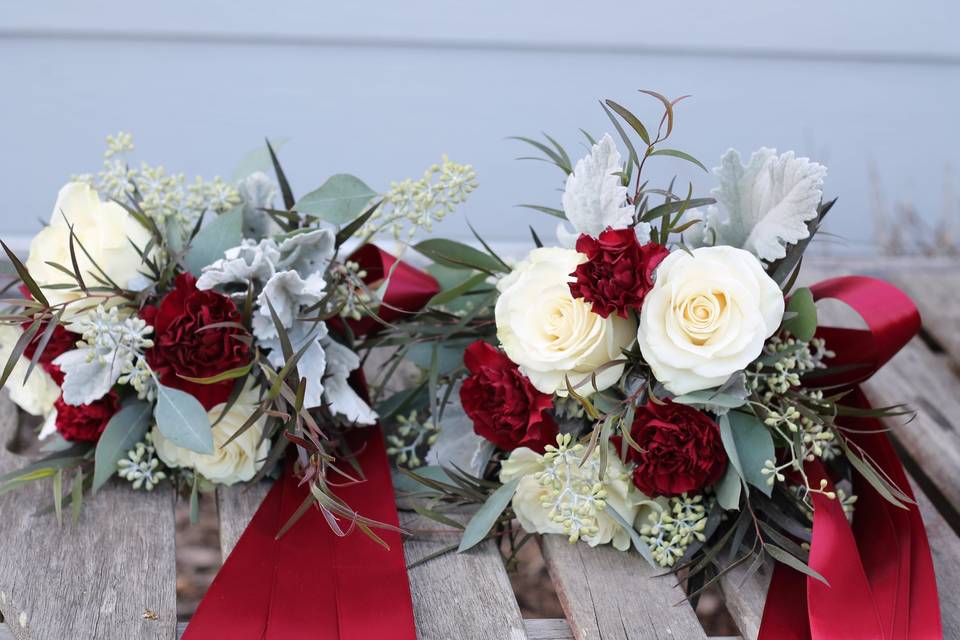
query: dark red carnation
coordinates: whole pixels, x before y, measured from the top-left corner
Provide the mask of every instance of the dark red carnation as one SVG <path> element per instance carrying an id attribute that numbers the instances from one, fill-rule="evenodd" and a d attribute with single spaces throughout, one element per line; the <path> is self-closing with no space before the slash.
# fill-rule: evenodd
<path id="1" fill-rule="evenodd" d="M 489 344 L 478 340 L 467 347 L 464 354 L 464 363 L 470 373 L 461 386 L 460 395 L 463 408 L 474 424 L 474 431 L 505 451 L 525 446 L 541 452 L 546 445 L 555 441 L 558 430 L 554 420 L 547 412 L 553 405 L 551 396 L 538 391 L 507 356 Z"/>
<path id="2" fill-rule="evenodd" d="M 167 294 L 157 307 L 147 306 L 141 312 L 141 317 L 154 327 L 154 347 L 146 352 L 147 361 L 164 385 L 182 390 L 194 396 L 207 410 L 227 400 L 234 385 L 234 379 L 212 384 L 202 384 L 188 381 L 179 376 L 207 378 L 231 369 L 247 365 L 250 360 L 248 345 L 232 337 L 242 332 L 236 327 L 203 328 L 210 325 L 227 322 L 240 323 L 241 317 L 232 299 L 211 290 L 197 290 L 195 278 L 189 272 L 176 276 L 174 290 Z"/>
<path id="3" fill-rule="evenodd" d="M 698 491 L 717 482 L 722 477 L 727 465 L 727 457 L 720 437 L 719 426 L 705 414 L 691 407 L 666 400 L 662 406 L 651 402 L 637 409 L 631 432 L 632 437 L 643 453 L 631 447 L 627 448 L 627 459 L 636 463 L 633 478 L 634 484 L 645 494 L 651 497 L 676 495 Z"/>
<path id="4" fill-rule="evenodd" d="M 572 295 L 577 298 L 582 298 L 591 303 L 594 312 L 605 318 L 615 312 L 626 319 L 629 310 L 639 310 L 646 295 L 653 286 L 653 274 L 656 267 L 670 252 L 663 245 L 651 242 L 641 246 L 632 228 L 614 230 L 607 228 L 597 239 L 585 234 L 580 236 L 576 244 L 577 251 L 587 256 L 588 260 L 577 267 L 573 275 L 577 279 L 569 284 Z"/>
<path id="5" fill-rule="evenodd" d="M 119 398 L 115 391 L 111 391 L 106 396 L 89 404 L 79 405 L 69 405 L 63 401 L 62 396 L 55 402 L 55 408 L 57 412 L 56 421 L 56 429 L 67 441 L 97 442 L 110 419 L 120 408 Z"/>

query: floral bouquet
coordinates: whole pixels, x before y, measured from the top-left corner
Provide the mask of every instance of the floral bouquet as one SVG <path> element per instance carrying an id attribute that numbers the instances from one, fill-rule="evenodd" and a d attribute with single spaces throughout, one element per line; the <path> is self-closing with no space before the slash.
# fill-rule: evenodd
<path id="1" fill-rule="evenodd" d="M 412 459 L 434 464 L 405 471 L 421 485 L 406 487 L 425 502 L 417 510 L 448 524 L 447 509 L 483 505 L 465 527 L 459 551 L 502 533 L 516 547 L 511 521 L 530 534 L 562 534 L 571 541 L 637 551 L 653 566 L 681 572 L 690 597 L 739 564 L 751 574 L 768 558 L 778 563 L 760 637 L 779 638 L 798 581 L 810 604 L 811 626 L 824 619 L 871 629 L 874 597 L 888 587 L 880 570 L 860 558 L 898 563 L 897 545 L 912 544 L 919 561 L 900 569 L 928 587 L 934 584 L 925 535 L 903 471 L 877 418 L 909 413 L 901 404 L 873 410 L 854 386 L 890 357 L 918 328 L 918 316 L 909 299 L 888 284 L 865 278 L 839 278 L 808 288 L 795 288 L 802 255 L 835 201 L 823 201 L 825 166 L 767 148 L 752 153 L 745 166 L 736 150 L 725 153 L 714 173 L 719 183 L 710 197 L 693 197 L 693 188 L 654 187 L 645 180 L 646 164 L 669 156 L 707 169 L 689 154 L 665 146 L 673 130 L 676 101 L 647 91 L 663 105 L 658 127 L 649 129 L 627 109 L 609 99 L 602 105 L 618 134 L 625 156 L 611 135 L 588 139 L 589 153 L 574 164 L 557 141 L 522 138 L 565 174 L 561 208 L 526 205 L 560 219 L 555 246 L 547 246 L 533 233 L 533 250 L 515 265 L 492 252 L 434 240 L 417 248 L 445 268 L 461 272 L 416 320 L 380 337 L 404 358 L 412 350 L 430 353 L 421 397 L 410 391 L 398 396 L 398 413 L 419 410 L 403 420 L 391 448 L 407 463 L 411 442 L 428 451 Z M 842 299 L 862 315 L 870 332 L 817 328 L 816 298 Z M 912 606 L 911 619 L 939 620 L 936 598 L 916 599 L 897 602 L 898 616 Z M 849 521 L 896 523 L 892 532 L 850 535 Z M 851 607 L 828 616 L 840 588 Z M 437 424 L 441 432 L 416 442 L 410 434 L 429 432 Z M 465 413 L 467 427 L 448 427 Z M 458 393 L 462 408 L 446 404 Z"/>
<path id="2" fill-rule="evenodd" d="M 84 496 L 98 492 L 114 474 L 129 482 L 132 489 L 150 491 L 168 482 L 190 497 L 195 518 L 198 491 L 284 475 L 264 504 L 279 504 L 267 525 L 276 535 L 303 518 L 309 535 L 343 537 L 355 528 L 391 548 L 401 626 L 413 627 L 393 499 L 381 438 L 365 435 L 379 419 L 368 400 L 356 346 L 363 338 L 420 306 L 437 291 L 433 279 L 368 243 L 380 231 L 404 238 L 450 213 L 476 186 L 472 168 L 446 160 L 430 168 L 422 179 L 395 183 L 381 196 L 353 175 L 335 174 L 315 190 L 295 199 L 272 146 L 252 155 L 247 164 L 273 166 L 276 181 L 260 170 L 244 172 L 236 183 L 198 179 L 192 184 L 160 167 L 130 163 L 131 138 L 124 134 L 109 138 L 104 169 L 95 176 L 78 176 L 61 189 L 47 225 L 33 239 L 25 263 L 4 244 L 24 296 L 8 298 L 0 332 L 4 366 L 0 380 L 16 405 L 42 420 L 43 458 L 0 478 L 0 493 L 37 479 L 52 478 L 54 507 L 59 520 L 64 502 L 72 502 L 75 519 Z M 192 633 L 207 625 L 222 633 L 224 616 L 205 614 L 202 606 Z M 263 553 L 271 539 L 232 555 L 226 567 Z M 244 584 L 242 579 L 215 589 L 214 608 L 229 588 Z M 284 577 L 269 575 L 262 588 Z"/>

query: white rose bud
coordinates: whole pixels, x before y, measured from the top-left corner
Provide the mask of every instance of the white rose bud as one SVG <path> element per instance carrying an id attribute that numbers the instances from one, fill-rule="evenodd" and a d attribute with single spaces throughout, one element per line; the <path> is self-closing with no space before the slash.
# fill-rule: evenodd
<path id="1" fill-rule="evenodd" d="M 49 288 L 53 285 L 73 282 L 71 277 L 47 263 L 52 262 L 72 271 L 70 252 L 70 224 L 76 236 L 75 251 L 77 262 L 86 285 L 91 287 L 102 286 L 97 278 L 105 279 L 94 263 L 120 288 L 132 288 L 131 283 L 146 280 L 139 272 L 144 270 L 141 257 L 131 243 L 144 250 L 150 239 L 150 232 L 117 203 L 101 201 L 96 191 L 84 183 L 70 182 L 61 189 L 48 225 L 33 238 L 26 267 L 52 305 L 79 298 L 83 295 L 79 290 Z"/>
<path id="2" fill-rule="evenodd" d="M 596 390 L 603 390 L 615 384 L 623 374 L 624 364 L 605 366 L 612 361 L 622 359 L 621 350 L 633 342 L 636 322 L 613 314 L 606 319 L 592 312 L 590 303 L 571 294 L 569 284 L 573 279 L 572 272 L 588 258 L 574 250 L 558 248 L 538 248 L 498 283 L 499 296 L 495 310 L 498 339 L 507 355 L 542 393 L 567 395 L 566 378 L 575 386 L 587 379 L 576 391 L 585 396 L 594 392 L 593 384 L 589 380 L 596 371 Z"/>
<path id="3" fill-rule="evenodd" d="M 228 485 L 251 480 L 262 465 L 269 452 L 270 443 L 267 439 L 260 443 L 266 417 L 262 416 L 244 432 L 224 447 L 224 444 L 246 421 L 257 407 L 259 395 L 257 390 L 250 382 L 224 416 L 220 418 L 225 404 L 218 404 L 207 412 L 213 431 L 214 454 L 201 454 L 171 443 L 155 426 L 151 433 L 157 456 L 169 467 L 180 467 L 193 469 L 207 479 L 217 484 Z"/>
<path id="4" fill-rule="evenodd" d="M 784 314 L 784 297 L 778 286 L 765 272 L 759 260 L 747 251 L 727 246 L 697 248 L 691 253 L 676 250 L 660 264 L 655 273 L 655 285 L 645 299 L 641 312 L 638 340 L 641 351 L 657 379 L 671 392 L 678 395 L 719 386 L 735 372 L 743 370 L 761 354 L 765 340 L 777 330 Z"/>

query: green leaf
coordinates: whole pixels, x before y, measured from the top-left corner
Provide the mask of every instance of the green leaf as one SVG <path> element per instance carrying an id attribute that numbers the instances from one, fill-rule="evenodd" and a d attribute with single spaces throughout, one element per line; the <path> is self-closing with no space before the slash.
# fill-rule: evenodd
<path id="1" fill-rule="evenodd" d="M 382 204 L 384 200 L 379 200 L 358 217 L 338 231 L 335 238 L 335 246 L 339 247 L 353 236 L 373 215 Z"/>
<path id="2" fill-rule="evenodd" d="M 450 302 L 454 300 L 478 286 L 484 284 L 489 276 L 485 273 L 480 273 L 472 276 L 462 282 L 456 286 L 445 290 L 437 294 L 428 302 L 427 306 L 439 306 Z"/>
<path id="3" fill-rule="evenodd" d="M 520 204 L 516 206 L 530 209 L 556 217 L 564 220 L 568 219 L 562 210 L 545 206 L 529 204 Z"/>
<path id="4" fill-rule="evenodd" d="M 431 342 L 421 342 L 411 346 L 407 351 L 406 359 L 425 370 L 429 370 L 434 352 L 437 353 L 437 372 L 439 376 L 444 376 L 458 368 L 462 365 L 463 352 L 472 339 L 461 339 L 446 341 L 441 343 Z M 436 351 L 433 346 L 437 347 Z"/>
<path id="5" fill-rule="evenodd" d="M 658 149 L 649 154 L 652 156 L 669 156 L 685 160 L 697 166 L 707 173 L 708 171 L 707 167 L 694 157 L 682 151 L 671 149 Z"/>
<path id="6" fill-rule="evenodd" d="M 237 164 L 233 172 L 233 181 L 239 181 L 258 171 L 266 173 L 272 168 L 272 162 L 270 156 L 270 152 L 265 144 L 246 153 Z M 286 137 L 272 139 L 272 146 L 274 150 L 279 150 L 291 139 Z"/>
<path id="7" fill-rule="evenodd" d="M 761 490 L 765 495 L 770 496 L 773 486 L 767 483 L 767 476 L 761 473 L 765 462 L 774 458 L 774 445 L 769 431 L 758 418 L 751 414 L 736 411 L 732 411 L 720 417 L 721 437 L 731 463 L 743 480 Z"/>
<path id="8" fill-rule="evenodd" d="M 483 540 L 511 501 L 519 483 L 522 477 L 517 477 L 499 488 L 492 494 L 470 520 L 465 530 L 458 549 L 461 553 L 471 548 Z"/>
<path id="9" fill-rule="evenodd" d="M 35 300 L 41 303 L 45 307 L 50 306 L 48 302 L 39 286 L 30 275 L 25 265 L 19 259 L 13 251 L 0 239 L 0 245 L 4 250 L 8 258 L 13 265 L 20 279 L 28 289 Z"/>
<path id="10" fill-rule="evenodd" d="M 422 241 L 411 248 L 440 264 L 453 268 L 468 269 L 475 269 L 491 273 L 505 272 L 503 265 L 487 254 L 465 244 L 450 240 L 436 238 Z"/>
<path id="11" fill-rule="evenodd" d="M 419 482 L 413 477 L 409 475 L 401 473 L 393 473 L 393 483 L 395 492 L 412 493 L 422 492 L 428 490 L 428 486 Z M 428 466 L 420 467 L 415 470 L 417 476 L 423 477 L 440 482 L 447 483 L 451 480 L 441 466 L 430 465 Z"/>
<path id="12" fill-rule="evenodd" d="M 154 415 L 160 432 L 175 444 L 201 454 L 214 454 L 212 431 L 206 411 L 197 399 L 183 391 L 162 385 L 158 385 L 157 401 Z"/>
<path id="13" fill-rule="evenodd" d="M 787 302 L 785 312 L 796 314 L 783 322 L 783 328 L 800 341 L 806 342 L 812 339 L 816 331 L 818 322 L 817 309 L 812 293 L 809 288 L 799 288 L 792 294 Z"/>
<path id="14" fill-rule="evenodd" d="M 265 139 L 266 147 L 280 187 L 284 205 L 288 209 L 292 209 L 295 201 L 294 195 L 287 179 L 278 159 L 274 148 L 268 139 Z"/>
<path id="15" fill-rule="evenodd" d="M 63 487 L 63 469 L 59 469 L 54 476 L 53 481 L 54 506 L 57 520 L 59 526 L 62 526 Z"/>
<path id="16" fill-rule="evenodd" d="M 217 216 L 199 231 L 190 243 L 184 258 L 184 265 L 194 276 L 199 276 L 202 268 L 223 257 L 225 250 L 238 246 L 242 239 L 242 224 L 243 218 L 242 207 L 236 207 Z"/>
<path id="17" fill-rule="evenodd" d="M 712 389 L 692 392 L 675 397 L 672 401 L 676 403 L 690 405 L 709 405 L 731 409 L 740 407 L 746 403 L 746 399 L 735 395 L 724 393 Z"/>
<path id="18" fill-rule="evenodd" d="M 728 510 L 735 510 L 739 509 L 739 505 L 741 492 L 741 480 L 738 472 L 731 463 L 728 466 L 724 475 L 714 488 L 718 502 L 723 509 Z"/>
<path id="19" fill-rule="evenodd" d="M 814 570 L 805 563 L 781 548 L 768 543 L 764 547 L 765 551 L 775 560 L 818 580 L 829 586 L 829 582 L 820 574 Z"/>
<path id="20" fill-rule="evenodd" d="M 653 567 L 659 569 L 659 565 L 654 560 L 648 545 L 643 542 L 635 528 L 628 523 L 619 513 L 608 504 L 605 511 L 620 527 L 627 531 L 630 536 L 633 545 L 644 559 Z"/>
<path id="21" fill-rule="evenodd" d="M 641 220 L 645 222 L 651 222 L 661 217 L 678 212 L 682 209 L 685 210 L 693 209 L 698 207 L 710 205 L 716 202 L 714 198 L 691 198 L 693 199 L 676 200 L 660 205 L 649 210 L 642 216 Z"/>
<path id="22" fill-rule="evenodd" d="M 376 194 L 372 189 L 359 179 L 349 174 L 337 174 L 332 176 L 319 188 L 307 194 L 295 203 L 294 209 L 300 213 L 314 215 L 322 219 L 335 224 L 346 224 L 362 213 L 369 202 Z"/>
<path id="23" fill-rule="evenodd" d="M 626 108 L 611 100 L 607 99 L 606 104 L 625 120 L 638 134 L 645 144 L 650 145 L 650 137 L 645 127 L 637 117 Z"/>
<path id="24" fill-rule="evenodd" d="M 82 507 L 84 475 L 82 467 L 76 470 L 71 490 L 71 503 L 72 519 L 73 527 L 77 525 Z"/>
<path id="25" fill-rule="evenodd" d="M 253 367 L 254 361 L 251 361 L 249 364 L 239 367 L 227 370 L 213 376 L 201 378 L 187 376 L 176 374 L 181 378 L 188 381 L 199 384 L 215 384 L 227 380 L 239 378 L 247 375 Z"/>
<path id="26" fill-rule="evenodd" d="M 97 443 L 95 453 L 95 465 L 93 478 L 92 491 L 94 495 L 117 470 L 117 464 L 138 442 L 142 441 L 149 427 L 152 407 L 148 402 L 134 401 L 125 406 L 111 418 Z"/>

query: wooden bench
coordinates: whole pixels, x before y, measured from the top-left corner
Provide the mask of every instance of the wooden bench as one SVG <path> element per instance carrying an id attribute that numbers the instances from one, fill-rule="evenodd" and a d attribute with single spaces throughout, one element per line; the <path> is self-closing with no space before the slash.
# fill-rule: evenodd
<path id="1" fill-rule="evenodd" d="M 176 619 L 174 494 L 167 486 L 145 495 L 111 482 L 94 500 L 85 500 L 79 527 L 58 527 L 53 515 L 35 513 L 53 500 L 48 481 L 0 496 L 0 610 L 7 623 L 0 626 L 0 638 L 41 639 L 136 638 L 174 640 L 185 626 Z M 497 548 L 490 541 L 465 554 L 448 554 L 412 568 L 410 579 L 419 636 L 427 640 L 468 639 L 684 639 L 707 638 L 693 611 L 672 577 L 660 577 L 638 557 L 607 549 L 568 544 L 561 536 L 546 536 L 539 542 L 566 617 L 561 620 L 523 620 Z M 816 273 L 803 274 L 807 282 L 848 272 L 883 276 L 912 294 L 924 315 L 924 332 L 864 387 L 874 403 L 909 402 L 918 410 L 918 417 L 908 425 L 896 425 L 893 433 L 912 477 L 932 547 L 940 591 L 945 637 L 960 637 L 960 605 L 952 596 L 960 587 L 960 483 L 956 476 L 960 466 L 960 303 L 953 296 L 960 283 L 960 263 L 905 259 L 883 261 L 819 261 Z M 770 571 L 762 570 L 744 582 L 735 571 L 720 582 L 730 612 L 743 638 L 756 638 Z M 221 489 L 217 493 L 222 554 L 228 555 L 268 486 Z M 405 544 L 406 559 L 411 563 L 454 542 L 455 533 L 404 511 L 401 523 L 414 534 Z M 0 406 L 0 473 L 28 462 L 15 452 L 18 434 L 16 409 L 4 396 Z M 823 308 L 822 317 L 836 320 L 843 314 L 836 308 Z"/>

